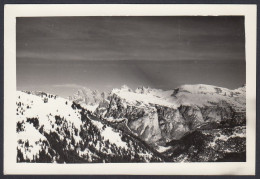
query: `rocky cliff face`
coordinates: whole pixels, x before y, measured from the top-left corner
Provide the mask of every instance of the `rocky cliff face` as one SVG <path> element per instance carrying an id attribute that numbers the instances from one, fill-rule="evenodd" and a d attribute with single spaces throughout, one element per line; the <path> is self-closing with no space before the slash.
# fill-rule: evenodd
<path id="1" fill-rule="evenodd" d="M 120 121 L 125 120 L 127 127 L 129 127 L 132 132 L 151 145 L 160 145 L 164 146 L 168 141 L 181 139 L 187 132 L 196 130 L 197 129 L 218 128 L 224 126 L 229 127 L 245 125 L 246 121 L 245 114 L 245 86 L 234 90 L 206 85 L 184 85 L 174 90 L 166 91 L 142 87 L 137 89 L 134 91 L 126 87 L 120 89 L 116 89 L 111 92 L 110 100 L 105 103 L 107 104 L 102 104 L 96 109 L 95 113 L 100 116 L 109 121 Z"/>

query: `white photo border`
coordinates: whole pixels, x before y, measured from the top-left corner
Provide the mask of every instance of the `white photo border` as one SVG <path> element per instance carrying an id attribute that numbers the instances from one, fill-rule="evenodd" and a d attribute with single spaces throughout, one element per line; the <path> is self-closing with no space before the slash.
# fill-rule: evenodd
<path id="1" fill-rule="evenodd" d="M 115 5 L 107 4 L 65 4 L 61 5 L 53 4 L 13 4 L 4 6 L 4 174 L 39 174 L 80 175 L 84 174 L 93 175 L 171 175 L 255 175 L 255 157 L 256 135 L 256 32 L 256 5 L 242 5 L 226 4 L 212 5 L 199 4 L 193 5 L 161 4 L 120 4 Z M 16 149 L 17 145 L 16 130 L 16 115 L 15 111 L 16 107 L 16 29 L 16 17 L 46 17 L 59 16 L 245 16 L 246 54 L 246 115 L 247 119 L 246 134 L 246 162 L 207 162 L 201 163 L 197 162 L 193 163 L 111 163 L 62 164 L 30 163 L 16 163 L 16 157 L 17 153 Z"/>

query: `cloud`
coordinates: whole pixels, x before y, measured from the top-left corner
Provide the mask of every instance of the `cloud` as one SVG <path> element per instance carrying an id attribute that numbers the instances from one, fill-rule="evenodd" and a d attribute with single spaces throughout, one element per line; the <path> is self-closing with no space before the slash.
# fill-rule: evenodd
<path id="1" fill-rule="evenodd" d="M 56 84 L 58 85 L 53 85 L 53 87 L 58 88 L 82 88 L 83 86 L 75 84 Z"/>

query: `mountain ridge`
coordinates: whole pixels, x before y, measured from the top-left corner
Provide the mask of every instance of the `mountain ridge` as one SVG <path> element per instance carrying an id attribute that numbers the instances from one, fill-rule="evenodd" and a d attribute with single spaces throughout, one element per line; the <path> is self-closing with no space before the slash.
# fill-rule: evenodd
<path id="1" fill-rule="evenodd" d="M 182 162 L 232 160 L 230 156 L 242 155 L 242 161 L 245 149 L 245 127 L 246 123 L 245 110 L 245 99 L 246 86 L 231 90 L 210 85 L 197 84 L 199 85 L 183 85 L 168 91 L 141 86 L 134 90 L 125 85 L 120 88 L 113 89 L 110 93 L 103 93 L 85 88 L 68 100 L 55 95 L 42 92 L 17 92 L 17 110 L 18 156 L 18 162 L 65 162 L 149 162 L 161 161 L 172 162 Z M 36 139 L 31 139 L 33 148 L 37 149 L 35 154 L 30 148 L 29 134 L 23 133 L 25 128 L 30 133 L 36 133 Z M 225 148 L 219 151 L 214 148 L 221 146 Z M 57 148 L 58 144 L 64 146 L 61 150 Z M 128 153 L 128 158 L 121 153 Z M 199 144 L 203 145 L 204 149 L 200 148 Z M 198 154 L 202 159 L 194 156 Z M 115 160 L 111 156 L 117 156 Z M 86 136 L 85 133 L 93 137 Z M 193 140 L 198 141 L 193 144 Z M 43 158 L 49 159 L 44 161 Z"/>
<path id="2" fill-rule="evenodd" d="M 166 91 L 148 88 L 139 88 L 135 91 L 125 87 L 120 89 L 113 89 L 110 101 L 105 104 L 100 105 L 95 111 L 95 113 L 111 121 L 126 119 L 126 118 L 134 123 L 133 130 L 142 136 L 147 131 L 144 131 L 139 128 L 137 132 L 137 126 L 145 128 L 149 125 L 152 130 L 156 125 L 157 127 L 157 131 L 152 131 L 160 135 L 158 130 L 164 130 L 164 125 L 170 127 L 169 131 L 174 131 L 179 130 L 178 136 L 176 133 L 171 135 L 166 138 L 168 140 L 177 139 L 186 133 L 191 128 L 201 125 L 208 120 L 213 120 L 220 122 L 224 117 L 228 117 L 245 110 L 245 91 L 241 90 L 229 90 L 226 88 L 220 88 L 215 86 L 205 85 L 184 85 L 173 90 Z M 155 122 L 143 126 L 143 122 L 139 123 L 135 118 L 139 118 L 143 117 L 142 120 L 147 122 L 154 118 Z M 148 137 L 146 141 L 156 142 Z M 175 138 L 167 138 L 175 134 Z M 171 126 L 178 127 L 173 130 Z M 153 117 L 150 116 L 154 113 Z M 129 124 L 129 125 L 131 129 L 131 124 Z"/>

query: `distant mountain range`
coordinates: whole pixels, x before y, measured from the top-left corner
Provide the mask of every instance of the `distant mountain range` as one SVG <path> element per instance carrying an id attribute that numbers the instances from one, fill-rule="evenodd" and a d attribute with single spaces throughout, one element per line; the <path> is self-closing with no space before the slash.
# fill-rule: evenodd
<path id="1" fill-rule="evenodd" d="M 69 163 L 108 162 L 193 162 L 246 161 L 246 85 L 234 90 L 208 85 L 199 84 L 197 85 L 184 85 L 172 90 L 167 91 L 145 87 L 140 87 L 134 90 L 125 85 L 108 93 L 95 91 L 85 88 L 81 89 L 75 94 L 66 99 L 42 92 L 17 92 L 17 162 L 46 162 Z"/>

